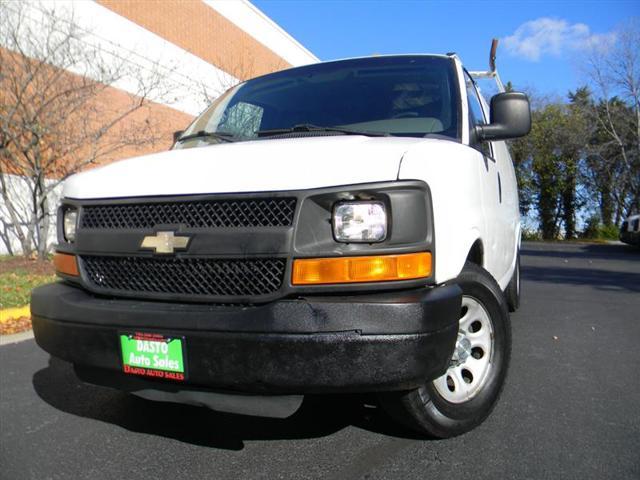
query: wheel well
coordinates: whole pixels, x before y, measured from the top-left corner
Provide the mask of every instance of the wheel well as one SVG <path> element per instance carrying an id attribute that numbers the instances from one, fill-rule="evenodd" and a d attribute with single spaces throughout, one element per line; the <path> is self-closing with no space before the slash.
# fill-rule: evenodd
<path id="1" fill-rule="evenodd" d="M 484 250 L 483 245 L 480 239 L 475 241 L 470 250 L 467 257 L 467 261 L 468 261 L 482 267 L 484 259 Z"/>

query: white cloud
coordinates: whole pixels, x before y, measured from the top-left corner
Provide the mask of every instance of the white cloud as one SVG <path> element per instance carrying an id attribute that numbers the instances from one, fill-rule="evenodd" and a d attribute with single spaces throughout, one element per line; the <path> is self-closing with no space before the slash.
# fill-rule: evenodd
<path id="1" fill-rule="evenodd" d="M 612 44 L 615 39 L 615 33 L 597 34 L 591 32 L 589 27 L 582 23 L 569 24 L 566 20 L 544 17 L 523 23 L 517 28 L 513 34 L 502 39 L 503 44 L 508 53 L 532 61 L 538 61 L 542 56 L 547 54 L 555 56 L 559 56 L 565 52 L 586 50 L 592 48 L 606 48 Z"/>

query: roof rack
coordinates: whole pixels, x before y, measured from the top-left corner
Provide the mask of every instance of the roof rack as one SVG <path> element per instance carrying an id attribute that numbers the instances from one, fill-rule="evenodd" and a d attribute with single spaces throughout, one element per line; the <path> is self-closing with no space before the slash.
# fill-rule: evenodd
<path id="1" fill-rule="evenodd" d="M 486 71 L 472 71 L 468 72 L 471 77 L 475 79 L 483 78 L 494 79 L 498 88 L 499 92 L 505 92 L 505 88 L 501 80 L 497 70 L 496 63 L 496 53 L 499 41 L 496 37 L 492 41 L 490 53 L 489 64 L 490 69 Z"/>

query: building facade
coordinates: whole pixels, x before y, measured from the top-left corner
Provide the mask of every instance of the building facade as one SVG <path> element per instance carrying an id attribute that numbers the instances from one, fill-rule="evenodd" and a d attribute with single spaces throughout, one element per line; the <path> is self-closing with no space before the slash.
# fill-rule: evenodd
<path id="1" fill-rule="evenodd" d="M 3 19 L 4 31 L 0 37 L 0 53 L 6 66 L 12 58 L 22 60 L 30 55 L 29 46 L 50 44 L 47 34 L 55 40 L 73 24 L 73 35 L 67 48 L 81 56 L 83 51 L 100 58 L 98 69 L 89 57 L 83 62 L 69 62 L 65 56 L 53 53 L 44 59 L 34 52 L 35 60 L 22 67 L 42 63 L 40 70 L 50 70 L 50 78 L 64 77 L 69 85 L 100 82 L 106 71 L 114 71 L 107 86 L 92 89 L 93 95 L 87 115 L 76 112 L 66 120 L 69 132 L 82 123 L 90 124 L 100 117 L 116 119 L 132 105 L 144 104 L 144 108 L 136 108 L 92 146 L 77 147 L 74 159 L 69 155 L 68 163 L 75 161 L 83 169 L 125 158 L 167 149 L 172 144 L 172 132 L 183 129 L 217 96 L 242 80 L 281 69 L 317 62 L 317 58 L 247 0 L 172 0 L 18 1 L 2 1 L 3 16 L 12 18 L 13 39 Z M 2 179 L 0 253 L 19 253 L 21 246 L 15 229 L 29 229 L 31 203 L 34 187 L 22 173 L 31 170 L 12 157 L 8 147 L 0 151 Z M 158 138 L 155 142 L 131 141 L 109 151 L 106 145 L 114 144 L 114 138 L 127 135 L 140 126 L 153 125 Z M 12 70 L 7 67 L 4 77 L 0 69 L 0 92 L 3 102 L 0 121 L 5 121 L 17 95 L 8 82 Z M 54 190 L 46 208 L 52 214 L 60 189 L 58 182 L 71 171 L 61 164 L 59 169 L 48 169 L 46 183 Z M 8 211 L 10 202 L 12 206 L 22 203 L 20 218 Z M 55 240 L 55 228 L 49 228 L 45 233 L 52 244 Z M 93 159 L 85 163 L 77 160 L 84 157 Z"/>

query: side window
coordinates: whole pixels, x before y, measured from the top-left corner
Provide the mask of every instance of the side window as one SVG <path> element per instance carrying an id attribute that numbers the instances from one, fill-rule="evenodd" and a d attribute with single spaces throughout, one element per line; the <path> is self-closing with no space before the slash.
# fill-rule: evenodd
<path id="1" fill-rule="evenodd" d="M 465 80 L 467 96 L 469 108 L 469 126 L 482 125 L 487 123 L 477 91 L 473 81 L 469 75 L 465 71 Z M 483 142 L 476 146 L 483 154 L 491 156 L 492 154 L 489 142 Z"/>

